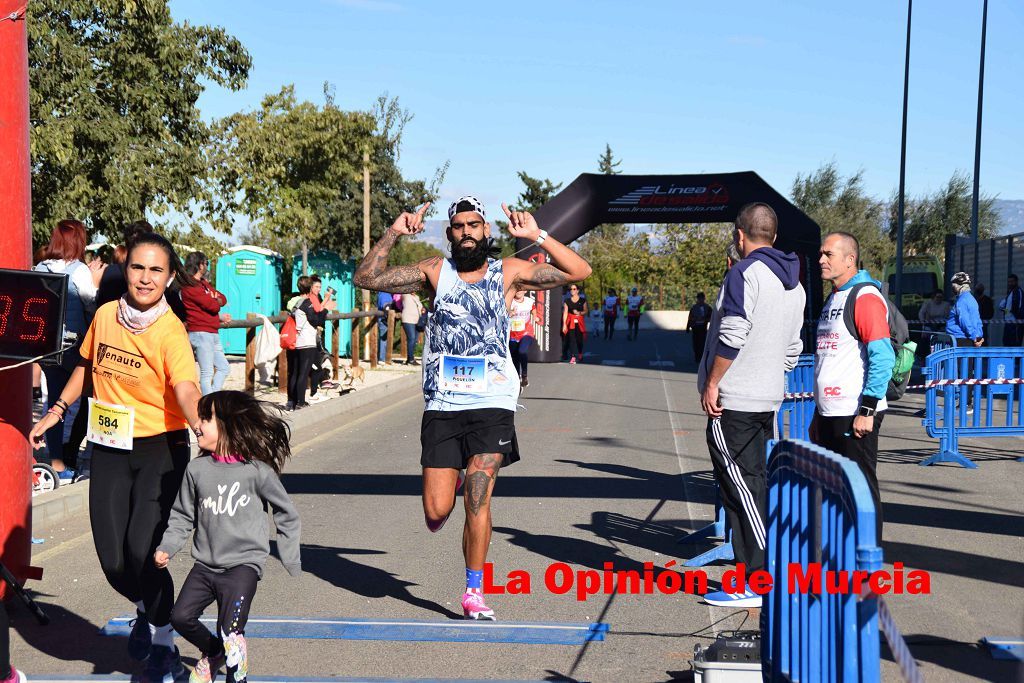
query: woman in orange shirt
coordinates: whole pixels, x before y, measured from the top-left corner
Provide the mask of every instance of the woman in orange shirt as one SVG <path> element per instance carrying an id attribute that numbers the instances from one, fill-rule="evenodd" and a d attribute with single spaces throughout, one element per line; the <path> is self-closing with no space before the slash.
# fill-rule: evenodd
<path id="1" fill-rule="evenodd" d="M 191 454 L 187 429 L 199 423 L 197 403 L 200 397 L 193 353 L 183 324 L 169 309 L 164 293 L 173 279 L 183 286 L 193 284 L 169 242 L 160 235 L 149 233 L 138 236 L 128 247 L 125 270 L 128 287 L 126 295 L 99 308 L 81 344 L 81 364 L 74 370 L 59 399 L 35 426 L 29 436 L 35 448 L 40 448 L 46 430 L 61 421 L 66 408 L 83 394 L 83 387 L 92 382 L 94 398 L 89 400 L 88 440 L 93 444 L 90 491 L 90 515 L 95 548 L 109 585 L 136 605 L 138 614 L 128 641 L 129 654 L 136 659 L 147 659 L 142 681 L 161 681 L 167 673 L 177 677 L 184 674 L 169 622 L 175 591 L 170 573 L 149 561 L 165 528 Z"/>

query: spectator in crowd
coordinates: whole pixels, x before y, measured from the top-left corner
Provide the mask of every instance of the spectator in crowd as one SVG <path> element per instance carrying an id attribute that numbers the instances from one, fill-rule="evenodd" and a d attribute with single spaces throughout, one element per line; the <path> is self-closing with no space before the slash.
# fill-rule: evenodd
<path id="1" fill-rule="evenodd" d="M 199 389 L 193 354 L 184 325 L 170 311 L 164 294 L 172 277 L 185 287 L 193 284 L 169 241 L 153 233 L 136 236 L 129 245 L 126 259 L 127 291 L 120 300 L 100 306 L 81 344 L 82 363 L 76 368 L 57 402 L 30 431 L 30 442 L 38 449 L 45 431 L 65 417 L 68 406 L 80 397 L 87 377 L 91 377 L 96 401 L 89 410 L 99 412 L 90 422 L 89 438 L 93 443 L 89 500 L 92 534 L 101 567 L 111 587 L 135 605 L 138 613 L 127 643 L 129 656 L 146 662 L 142 680 L 159 681 L 170 675 L 177 681 L 184 673 L 169 620 L 175 592 L 171 574 L 150 561 L 168 517 L 191 455 L 187 427 L 198 428 Z"/>
<path id="2" fill-rule="evenodd" d="M 195 251 L 186 256 L 185 267 L 196 283 L 181 290 L 181 298 L 186 310 L 186 328 L 197 361 L 200 367 L 200 386 L 203 396 L 222 389 L 231 369 L 219 338 L 219 327 L 221 320 L 231 320 L 229 315 L 220 313 L 221 308 L 227 304 L 227 298 L 208 283 L 209 261 L 203 252 Z"/>
<path id="3" fill-rule="evenodd" d="M 395 310 L 394 299 L 392 293 L 383 292 L 379 292 L 377 299 L 377 308 L 383 315 L 378 320 L 378 363 L 386 363 L 386 353 L 389 341 L 388 336 L 387 311 Z"/>
<path id="4" fill-rule="evenodd" d="M 312 366 L 315 361 L 318 348 L 316 327 L 323 324 L 326 313 L 322 310 L 319 314 L 314 310 L 310 297 L 314 282 L 311 276 L 300 276 L 297 282 L 300 299 L 290 314 L 295 318 L 296 330 L 296 343 L 295 348 L 287 351 L 288 375 L 288 397 L 285 410 L 297 410 L 310 405 L 306 400 L 306 389 L 309 384 Z"/>
<path id="5" fill-rule="evenodd" d="M 68 280 L 65 317 L 66 332 L 76 335 L 74 346 L 63 353 L 58 364 L 43 363 L 42 371 L 47 383 L 47 408 L 52 409 L 81 359 L 79 353 L 81 342 L 96 310 L 97 281 L 102 274 L 101 263 L 93 267 L 86 266 L 83 261 L 87 237 L 85 227 L 80 221 L 68 219 L 58 222 L 43 253 L 43 260 L 33 269 L 37 271 L 64 274 Z M 87 411 L 80 411 L 81 401 L 76 400 L 67 409 L 62 423 L 55 425 L 46 432 L 46 445 L 52 465 L 62 480 L 72 480 L 76 475 L 79 444 L 85 434 Z"/>
<path id="6" fill-rule="evenodd" d="M 888 321 L 888 307 L 879 282 L 871 278 L 867 270 L 858 270 L 860 244 L 852 234 L 834 231 L 823 240 L 819 260 L 823 279 L 832 282 L 833 290 L 824 304 L 817 328 L 814 399 L 816 408 L 810 427 L 810 438 L 815 443 L 853 460 L 865 476 L 876 507 L 876 544 L 881 542 L 882 508 L 876 471 L 879 431 L 887 408 L 886 393 L 895 361 Z"/>
<path id="7" fill-rule="evenodd" d="M 1024 335 L 1024 292 L 1019 285 L 1018 276 L 1010 273 L 1007 280 L 1007 294 L 999 301 L 999 308 L 1004 320 L 1002 346 L 1021 346 Z"/>
<path id="8" fill-rule="evenodd" d="M 919 309 L 918 316 L 919 320 L 922 321 L 925 330 L 936 332 L 943 332 L 951 307 L 949 302 L 945 301 L 942 290 L 935 290 L 930 299 L 924 301 Z"/>
<path id="9" fill-rule="evenodd" d="M 708 326 L 712 315 L 712 309 L 705 301 L 705 294 L 701 292 L 696 295 L 696 302 L 689 313 L 686 331 L 691 333 L 692 346 L 695 362 L 699 362 L 704 351 Z"/>
<path id="10" fill-rule="evenodd" d="M 995 306 L 992 298 L 985 294 L 985 285 L 979 282 L 974 289 L 974 295 L 979 307 L 979 313 L 983 323 L 983 335 L 987 341 L 990 339 L 988 332 L 989 321 L 995 319 Z"/>
<path id="11" fill-rule="evenodd" d="M 537 315 L 535 311 L 535 300 L 533 296 L 527 296 L 525 290 L 517 290 L 512 300 L 510 308 L 510 343 L 509 348 L 514 366 L 520 378 L 521 388 L 525 388 L 529 385 L 528 376 L 528 361 L 529 351 L 534 340 L 534 322 Z"/>
<path id="12" fill-rule="evenodd" d="M 795 366 L 803 347 L 801 336 L 806 295 L 800 281 L 800 258 L 773 248 L 779 225 L 774 210 L 765 203 L 752 203 L 741 208 L 735 222 L 734 238 L 741 260 L 726 273 L 711 319 L 709 340 L 700 363 L 698 381 L 702 407 L 708 417 L 707 443 L 720 493 L 732 530 L 735 559 L 751 572 L 765 567 L 767 491 L 765 473 L 766 440 L 774 436 L 775 414 L 783 399 L 785 372 Z M 704 595 L 706 603 L 737 608 L 761 607 L 761 597 L 748 589 L 742 593 L 715 592 Z"/>
<path id="13" fill-rule="evenodd" d="M 562 333 L 568 343 L 567 348 L 570 365 L 582 361 L 583 353 L 583 347 L 586 336 L 586 317 L 588 306 L 586 301 L 580 297 L 578 285 L 572 284 L 569 288 L 570 295 L 563 305 Z"/>
<path id="14" fill-rule="evenodd" d="M 153 234 L 153 228 L 147 221 L 141 220 L 125 225 L 122 230 L 123 243 L 115 247 L 112 253 L 111 267 L 106 268 L 99 282 L 96 300 L 96 309 L 107 303 L 119 300 L 128 290 L 124 262 L 132 241 L 137 237 L 146 234 Z M 187 319 L 187 314 L 181 300 L 179 284 L 173 280 L 164 295 L 172 312 L 184 323 Z"/>
<path id="15" fill-rule="evenodd" d="M 945 331 L 952 337 L 954 344 L 958 347 L 970 346 L 979 347 L 984 344 L 984 332 L 977 302 L 971 292 L 971 281 L 969 275 L 964 272 L 959 272 L 953 275 L 951 282 L 955 297 L 955 302 L 948 317 Z M 957 393 L 967 393 L 967 413 L 971 414 L 973 410 L 973 390 L 960 388 Z M 973 362 L 969 361 L 967 368 L 968 379 L 973 377 L 974 369 Z"/>
<path id="16" fill-rule="evenodd" d="M 336 310 L 338 304 L 334 298 L 336 291 L 332 288 L 322 289 L 322 279 L 316 274 L 310 276 L 311 284 L 309 300 L 315 313 L 319 315 L 320 319 L 316 326 L 316 348 L 310 370 L 310 402 L 318 402 L 326 399 L 329 395 L 318 393 L 321 386 L 326 390 L 338 386 L 329 380 L 331 372 L 331 357 L 326 348 L 325 341 L 325 334 L 326 316 L 329 311 Z"/>
<path id="17" fill-rule="evenodd" d="M 604 339 L 610 340 L 613 336 L 620 303 L 615 288 L 608 288 L 608 294 L 603 301 Z"/>
<path id="18" fill-rule="evenodd" d="M 425 310 L 417 294 L 411 293 L 400 294 L 402 303 L 401 320 L 407 343 L 406 365 L 419 365 L 415 358 L 415 351 L 418 339 L 417 326 Z"/>
<path id="19" fill-rule="evenodd" d="M 957 347 L 968 346 L 980 347 L 984 340 L 982 324 L 978 304 L 971 292 L 971 281 L 969 275 L 963 272 L 958 272 L 953 277 L 951 281 L 956 298 L 955 304 L 951 309 L 947 320 L 946 331 L 954 340 Z"/>

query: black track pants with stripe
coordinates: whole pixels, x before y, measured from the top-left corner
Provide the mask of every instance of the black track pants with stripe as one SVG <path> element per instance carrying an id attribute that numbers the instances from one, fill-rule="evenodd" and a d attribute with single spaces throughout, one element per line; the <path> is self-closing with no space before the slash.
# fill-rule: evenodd
<path id="1" fill-rule="evenodd" d="M 745 564 L 748 572 L 764 568 L 766 539 L 766 443 L 774 436 L 775 412 L 747 412 L 723 410 L 722 417 L 708 420 L 707 440 L 721 499 L 732 531 L 732 540 L 736 562 Z"/>

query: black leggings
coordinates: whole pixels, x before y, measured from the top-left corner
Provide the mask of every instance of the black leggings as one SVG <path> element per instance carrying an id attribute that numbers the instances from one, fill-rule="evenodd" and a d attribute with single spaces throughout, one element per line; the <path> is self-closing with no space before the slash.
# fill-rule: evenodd
<path id="1" fill-rule="evenodd" d="M 604 339 L 611 339 L 614 333 L 614 327 L 616 319 L 616 316 L 612 316 L 604 315 Z"/>
<path id="2" fill-rule="evenodd" d="M 152 558 L 166 528 L 171 508 L 177 496 L 190 456 L 189 442 L 186 429 L 148 437 L 135 438 L 133 450 L 128 451 L 96 445 L 92 454 L 89 498 L 91 525 L 96 552 L 109 585 L 131 602 L 143 600 L 148 621 L 155 626 L 163 626 L 169 623 L 174 594 L 172 577 L 167 569 L 157 569 Z"/>
<path id="3" fill-rule="evenodd" d="M 306 389 L 309 383 L 312 366 L 318 351 L 317 347 L 306 347 L 287 351 L 288 375 L 288 401 L 295 406 L 306 402 Z"/>
<path id="4" fill-rule="evenodd" d="M 510 340 L 510 351 L 515 369 L 521 379 L 526 378 L 528 371 L 528 360 L 529 350 L 532 345 L 534 338 L 530 336 L 525 336 L 518 340 Z"/>
<path id="5" fill-rule="evenodd" d="M 639 326 L 639 316 L 627 316 L 628 332 L 628 336 L 632 336 L 634 339 L 638 336 Z"/>
<path id="6" fill-rule="evenodd" d="M 172 613 L 171 622 L 176 632 L 196 647 L 205 655 L 217 655 L 224 651 L 223 637 L 233 634 L 243 634 L 259 578 L 255 569 L 247 565 L 240 565 L 221 572 L 215 572 L 199 564 L 195 564 L 184 582 Z M 212 633 L 200 620 L 204 610 L 214 601 L 218 607 L 217 634 Z"/>
<path id="7" fill-rule="evenodd" d="M 580 360 L 582 360 L 584 341 L 584 332 L 578 328 L 574 328 L 567 332 L 568 347 L 570 356 L 578 356 Z"/>
<path id="8" fill-rule="evenodd" d="M 11 673 L 10 658 L 10 651 L 9 620 L 4 602 L 0 601 L 0 680 L 4 680 L 9 677 Z"/>

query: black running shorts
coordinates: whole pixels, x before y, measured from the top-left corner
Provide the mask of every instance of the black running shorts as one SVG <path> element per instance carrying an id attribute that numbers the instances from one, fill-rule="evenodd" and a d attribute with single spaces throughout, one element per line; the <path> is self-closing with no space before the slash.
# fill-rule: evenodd
<path id="1" fill-rule="evenodd" d="M 520 460 L 514 422 L 514 411 L 495 408 L 485 408 L 456 411 L 424 411 L 421 428 L 421 467 L 464 469 L 470 458 L 475 455 L 490 453 L 503 453 L 502 468 Z"/>

